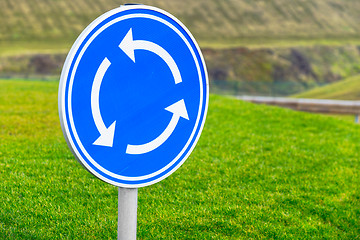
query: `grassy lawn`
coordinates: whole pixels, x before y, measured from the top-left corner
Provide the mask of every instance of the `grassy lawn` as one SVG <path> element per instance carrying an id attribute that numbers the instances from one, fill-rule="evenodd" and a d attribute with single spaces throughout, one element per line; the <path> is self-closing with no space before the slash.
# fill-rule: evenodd
<path id="1" fill-rule="evenodd" d="M 330 117 L 247 103 L 223 97 L 212 95 L 206 124 L 199 142 L 193 153 L 183 166 L 171 176 L 157 184 L 139 190 L 138 227 L 138 239 L 360 239 L 360 233 L 360 144 L 359 125 Z M 63 138 L 57 112 L 57 82 L 24 81 L 18 80 L 0 80 L 0 239 L 117 239 L 117 188 L 98 180 L 90 174 L 74 159 Z"/>

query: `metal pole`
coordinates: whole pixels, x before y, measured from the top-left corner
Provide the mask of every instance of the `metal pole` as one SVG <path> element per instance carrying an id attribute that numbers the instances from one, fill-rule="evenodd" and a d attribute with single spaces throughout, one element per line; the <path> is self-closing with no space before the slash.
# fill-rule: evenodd
<path id="1" fill-rule="evenodd" d="M 138 188 L 123 188 L 119 187 L 118 196 L 118 240 L 136 240 L 137 218 L 137 202 Z"/>
<path id="2" fill-rule="evenodd" d="M 357 113 L 355 116 L 355 123 L 359 123 L 359 115 Z"/>

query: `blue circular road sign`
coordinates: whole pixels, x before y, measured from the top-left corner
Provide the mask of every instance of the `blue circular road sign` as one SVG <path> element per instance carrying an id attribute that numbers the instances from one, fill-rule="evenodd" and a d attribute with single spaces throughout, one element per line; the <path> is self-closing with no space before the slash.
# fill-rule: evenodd
<path id="1" fill-rule="evenodd" d="M 153 7 L 141 5 L 131 5 L 118 8 L 105 13 L 89 25 L 80 35 L 69 52 L 62 71 L 59 89 L 59 113 L 63 132 L 69 146 L 78 161 L 92 174 L 104 181 L 117 186 L 135 188 L 150 185 L 167 177 L 183 164 L 194 148 L 198 140 L 205 122 L 208 104 L 208 81 L 205 63 L 199 47 L 191 34 L 181 22 L 167 12 Z"/>

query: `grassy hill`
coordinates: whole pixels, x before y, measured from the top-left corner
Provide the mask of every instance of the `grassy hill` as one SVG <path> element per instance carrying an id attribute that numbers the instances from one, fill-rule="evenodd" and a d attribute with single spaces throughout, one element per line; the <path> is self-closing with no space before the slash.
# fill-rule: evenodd
<path id="1" fill-rule="evenodd" d="M 144 4 L 153 5 L 166 10 L 179 18 L 192 32 L 201 46 L 206 60 L 213 90 L 222 93 L 269 95 L 285 96 L 310 89 L 314 87 L 343 79 L 360 73 L 360 47 L 360 14 L 360 2 L 355 0 L 324 0 L 320 1 L 300 0 L 271 0 L 267 1 L 229 0 L 224 1 L 210 0 L 166 0 L 143 0 Z M 111 0 L 64 0 L 60 1 L 48 0 L 2 0 L 0 6 L 0 78 L 58 78 L 66 54 L 81 31 L 98 16 L 125 3 L 125 1 Z"/>
<path id="2" fill-rule="evenodd" d="M 184 0 L 180 1 L 176 0 L 159 1 L 155 0 L 143 0 L 142 3 L 159 7 L 170 12 L 184 22 L 203 46 L 214 46 L 221 47 L 225 46 L 244 45 L 282 44 L 289 45 L 300 44 L 304 42 L 317 43 L 335 43 L 354 42 L 359 43 L 360 30 L 359 21 L 360 2 L 356 0 L 325 0 L 321 1 L 301 0 L 288 1 L 284 0 L 258 1 L 232 0 L 225 1 L 209 0 Z M 126 1 L 110 0 L 64 0 L 60 1 L 46 0 L 2 0 L 0 6 L 0 54 L 16 53 L 30 49 L 54 51 L 67 50 L 75 39 L 84 28 L 99 15 L 124 3 Z"/>
<path id="3" fill-rule="evenodd" d="M 360 100 L 360 75 L 355 75 L 357 76 L 350 77 L 344 80 L 321 87 L 318 87 L 308 91 L 295 95 L 293 97 L 304 98 L 327 99 L 331 99 L 354 100 Z"/>
<path id="4" fill-rule="evenodd" d="M 360 146 L 359 125 L 329 117 L 291 111 L 284 109 L 253 104 L 213 95 L 210 100 L 209 112 L 203 133 L 193 153 L 180 169 L 160 183 L 139 190 L 138 239 L 340 239 L 355 239 L 359 237 L 360 191 Z M 116 239 L 117 223 L 117 189 L 97 179 L 83 169 L 73 157 L 62 136 L 57 111 L 57 82 L 47 82 L 3 80 L 0 84 L 0 239 Z"/>

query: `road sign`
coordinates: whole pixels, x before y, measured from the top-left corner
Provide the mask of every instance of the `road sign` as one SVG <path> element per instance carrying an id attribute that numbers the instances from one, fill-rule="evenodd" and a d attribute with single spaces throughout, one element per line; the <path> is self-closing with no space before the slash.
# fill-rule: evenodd
<path id="1" fill-rule="evenodd" d="M 80 163 L 95 176 L 107 182 L 120 187 L 135 188 L 150 185 L 167 177 L 183 164 L 196 145 L 204 125 L 208 104 L 208 81 L 205 63 L 199 48 L 191 34 L 181 22 L 165 11 L 152 7 L 141 5 L 132 5 L 118 8 L 108 12 L 98 18 L 85 29 L 74 44 L 67 57 L 61 76 L 59 91 L 59 114 L 64 135 L 70 148 Z"/>

